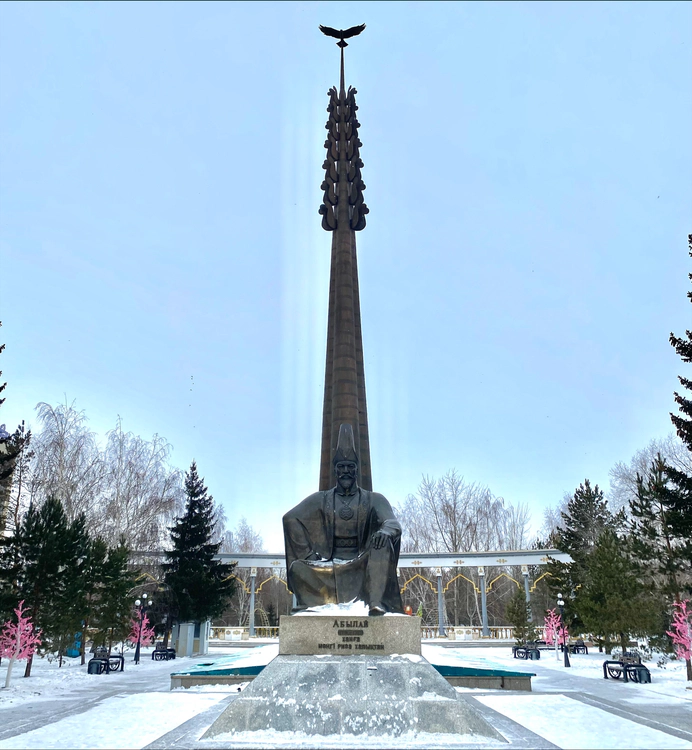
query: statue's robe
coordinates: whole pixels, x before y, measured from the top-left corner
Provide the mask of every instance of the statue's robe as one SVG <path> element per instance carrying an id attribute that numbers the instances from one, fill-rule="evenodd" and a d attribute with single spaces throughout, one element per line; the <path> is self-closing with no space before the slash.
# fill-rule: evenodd
<path id="1" fill-rule="evenodd" d="M 352 506 L 355 513 L 355 538 L 349 540 L 350 550 L 339 546 L 345 541 L 335 537 L 335 507 L 336 488 L 312 494 L 283 516 L 288 587 L 296 596 L 298 610 L 329 603 L 344 603 L 358 598 L 370 606 L 381 605 L 388 611 L 403 613 L 397 575 L 401 536 L 401 528 L 386 497 L 378 493 L 358 488 L 358 503 Z M 380 550 L 372 547 L 372 537 L 381 529 L 391 534 Z"/>

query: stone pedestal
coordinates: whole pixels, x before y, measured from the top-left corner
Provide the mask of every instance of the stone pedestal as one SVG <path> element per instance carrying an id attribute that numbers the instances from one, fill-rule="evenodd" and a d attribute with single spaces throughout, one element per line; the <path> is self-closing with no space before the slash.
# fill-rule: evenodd
<path id="1" fill-rule="evenodd" d="M 506 741 L 478 712 L 458 695 L 453 687 L 421 656 L 334 656 L 328 655 L 280 655 L 269 664 L 211 726 L 202 739 L 212 739 L 226 733 L 275 731 L 280 732 L 304 732 L 308 735 L 326 735 L 399 736 L 411 733 L 439 733 L 471 736 L 498 744 Z"/>
<path id="2" fill-rule="evenodd" d="M 320 615 L 281 616 L 279 635 L 279 655 L 314 655 L 321 654 L 346 656 L 357 655 L 372 655 L 383 656 L 397 654 L 421 654 L 421 622 L 420 617 L 388 615 L 377 617 L 332 616 Z"/>

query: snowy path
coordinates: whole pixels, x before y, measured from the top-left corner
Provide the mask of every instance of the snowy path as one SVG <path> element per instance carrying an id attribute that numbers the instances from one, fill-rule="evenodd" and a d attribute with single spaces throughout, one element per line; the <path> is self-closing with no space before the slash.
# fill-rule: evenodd
<path id="1" fill-rule="evenodd" d="M 613 714 L 594 706 L 577 703 L 571 696 L 557 694 L 547 695 L 528 693 L 522 695 L 490 695 L 480 696 L 476 699 L 513 720 L 561 748 L 585 750 L 599 750 L 603 748 L 621 748 L 625 750 L 635 747 L 646 748 L 651 750 L 686 749 L 692 747 L 691 743 L 687 740 Z"/>
<path id="2" fill-rule="evenodd" d="M 132 654 L 126 656 L 125 672 L 106 675 L 89 675 L 76 659 L 60 669 L 44 660 L 35 660 L 31 677 L 25 680 L 19 670 L 9 690 L 0 690 L 0 748 L 39 747 L 141 748 L 228 696 L 229 690 L 193 696 L 170 692 L 170 672 L 200 662 L 200 658 L 178 659 L 173 662 L 153 662 L 146 650 L 139 665 L 132 664 Z"/>
<path id="3" fill-rule="evenodd" d="M 536 673 L 532 681 L 533 696 L 562 693 L 583 705 L 570 704 L 570 711 L 587 714 L 586 705 L 635 723 L 631 730 L 639 732 L 635 724 L 670 733 L 678 738 L 684 738 L 689 744 L 683 746 L 692 748 L 692 690 L 686 690 L 683 663 L 671 665 L 665 670 L 659 669 L 652 663 L 648 664 L 653 676 L 651 684 L 639 684 L 603 679 L 601 665 L 606 656 L 597 652 L 584 655 L 571 656 L 571 668 L 563 667 L 562 654 L 557 661 L 551 652 L 544 652 L 539 662 L 526 662 L 512 658 L 510 649 L 489 648 L 466 650 L 423 645 L 423 650 L 429 658 L 445 659 L 452 665 L 457 658 L 466 661 L 479 657 L 492 662 L 503 668 Z M 617 747 L 605 744 L 596 742 L 595 747 Z M 488 691 L 468 691 L 474 694 Z M 524 723 L 531 731 L 536 731 L 528 724 Z M 498 703 L 491 706 L 498 711 Z M 640 747 L 648 747 L 643 741 Z"/>
<path id="4" fill-rule="evenodd" d="M 23 734 L 0 741 L 0 748 L 98 748 L 138 750 L 214 705 L 227 696 L 218 693 L 185 695 L 157 692 L 144 694 L 119 695 L 99 701 L 99 705 L 85 712 L 71 715 Z"/>

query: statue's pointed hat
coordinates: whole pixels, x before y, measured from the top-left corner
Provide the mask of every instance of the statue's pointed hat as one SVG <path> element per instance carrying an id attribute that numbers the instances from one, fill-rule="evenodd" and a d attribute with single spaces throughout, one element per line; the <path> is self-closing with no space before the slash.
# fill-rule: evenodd
<path id="1" fill-rule="evenodd" d="M 358 457 L 355 450 L 353 429 L 351 423 L 345 423 L 340 425 L 337 447 L 334 455 L 333 462 L 335 464 L 341 461 L 349 461 L 358 462 Z"/>

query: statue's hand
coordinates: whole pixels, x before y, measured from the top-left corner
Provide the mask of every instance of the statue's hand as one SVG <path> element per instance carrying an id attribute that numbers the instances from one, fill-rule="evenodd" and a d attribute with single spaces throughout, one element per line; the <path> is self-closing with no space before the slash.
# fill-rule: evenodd
<path id="1" fill-rule="evenodd" d="M 381 529 L 373 535 L 372 540 L 372 547 L 375 549 L 379 549 L 383 547 L 388 541 L 392 539 L 393 533 L 385 529 Z"/>

